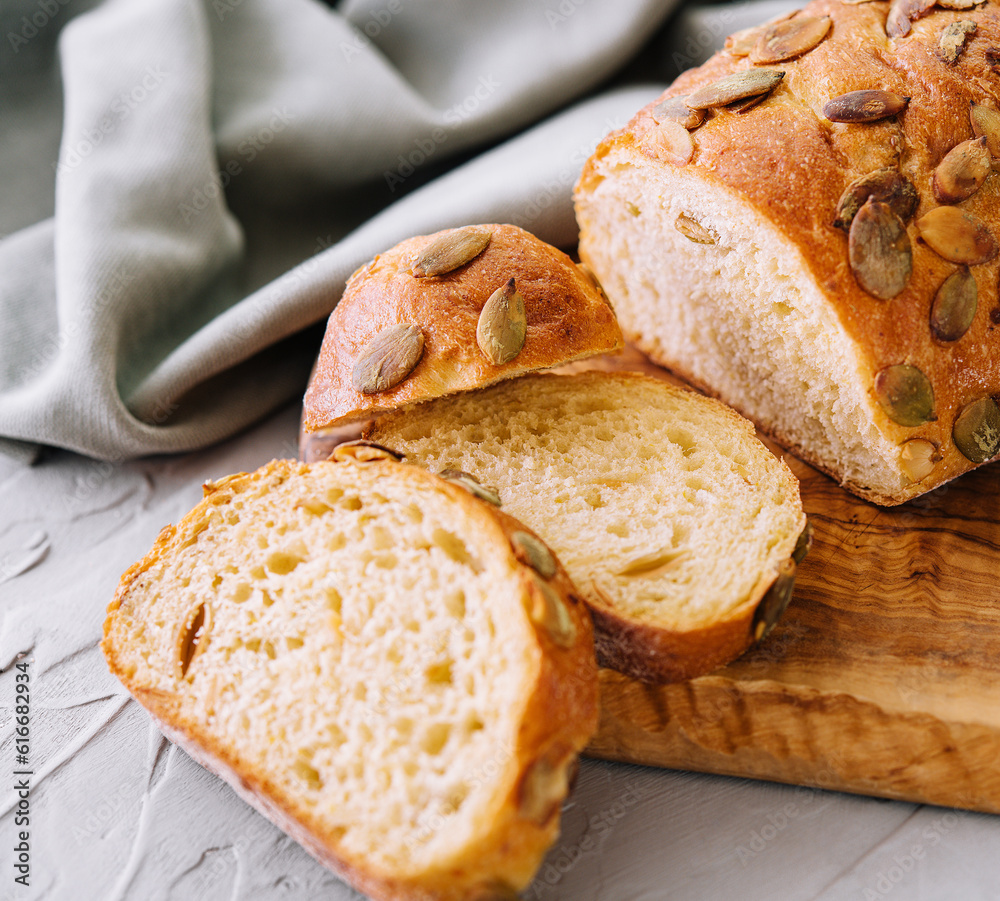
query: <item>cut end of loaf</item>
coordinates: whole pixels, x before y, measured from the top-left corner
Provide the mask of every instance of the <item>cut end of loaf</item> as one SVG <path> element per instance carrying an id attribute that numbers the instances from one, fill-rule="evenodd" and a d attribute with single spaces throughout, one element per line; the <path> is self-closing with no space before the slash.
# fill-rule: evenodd
<path id="1" fill-rule="evenodd" d="M 573 376 L 534 376 L 382 418 L 369 429 L 370 438 L 406 454 L 408 460 L 435 470 L 458 467 L 497 489 L 506 510 L 531 526 L 551 544 L 594 612 L 601 662 L 651 682 L 681 679 L 714 669 L 738 655 L 752 642 L 752 614 L 792 551 L 805 523 L 795 477 L 756 438 L 750 424 L 718 402 L 647 377 L 629 374 L 586 373 Z"/>
<path id="2" fill-rule="evenodd" d="M 512 891 L 526 885 L 556 833 L 565 773 L 595 728 L 596 674 L 588 618 L 567 602 L 569 582 L 560 570 L 549 586 L 572 629 L 573 640 L 558 645 L 530 617 L 537 575 L 518 561 L 509 542 L 510 521 L 462 490 L 412 467 L 391 463 L 322 463 L 311 466 L 278 460 L 256 473 L 234 476 L 206 486 L 206 499 L 176 527 L 165 528 L 152 552 L 125 575 L 107 619 L 103 646 L 113 671 L 151 712 L 236 782 L 314 853 L 375 897 L 396 897 L 401 890 L 429 898 L 468 898 L 486 884 Z M 544 785 L 524 788 L 540 765 L 549 777 Z"/>
<path id="3" fill-rule="evenodd" d="M 581 225 L 581 254 L 594 269 L 612 300 L 626 336 L 657 362 L 722 399 L 808 461 L 829 472 L 840 461 L 834 475 L 851 490 L 880 502 L 899 502 L 923 490 L 899 470 L 900 447 L 874 424 L 884 418 L 871 392 L 872 368 L 860 355 L 797 250 L 751 206 L 730 191 L 682 170 L 634 163 L 614 147 L 596 166 L 588 190 L 577 193 L 577 212 Z"/>

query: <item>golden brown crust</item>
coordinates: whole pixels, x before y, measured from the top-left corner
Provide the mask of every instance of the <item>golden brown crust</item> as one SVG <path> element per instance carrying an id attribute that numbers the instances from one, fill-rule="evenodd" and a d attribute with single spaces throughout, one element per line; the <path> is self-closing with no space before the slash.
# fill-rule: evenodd
<path id="1" fill-rule="evenodd" d="M 850 482 L 845 487 L 877 503 L 901 503 L 975 467 L 954 445 L 950 430 L 962 406 L 981 397 L 1000 394 L 1000 305 L 996 296 L 1000 257 L 971 268 L 979 287 L 979 307 L 970 330 L 958 341 L 945 344 L 932 337 L 929 326 L 930 305 L 939 286 L 957 268 L 922 243 L 914 222 L 938 204 L 932 189 L 934 168 L 955 145 L 974 137 L 969 117 L 970 101 L 996 108 L 1000 97 L 1000 81 L 987 54 L 1000 48 L 1000 15 L 994 2 L 965 10 L 932 9 L 905 37 L 890 40 L 885 31 L 889 2 L 848 4 L 835 0 L 815 0 L 797 15 L 832 17 L 830 36 L 803 56 L 767 66 L 786 73 L 782 81 L 760 105 L 742 114 L 717 109 L 692 135 L 696 152 L 684 172 L 740 196 L 796 248 L 849 338 L 855 342 L 872 384 L 879 369 L 904 362 L 922 369 L 933 385 L 937 420 L 914 428 L 897 425 L 874 403 L 872 414 L 880 431 L 895 444 L 918 436 L 938 445 L 943 457 L 930 477 L 891 497 Z M 878 300 L 859 287 L 848 262 L 847 234 L 832 225 L 843 190 L 858 177 L 884 167 L 899 169 L 916 187 L 921 203 L 907 226 L 913 253 L 913 273 L 905 289 L 891 300 Z M 831 123 L 823 114 L 824 103 L 839 95 L 873 87 L 911 98 L 903 113 L 873 123 Z M 577 190 L 586 195 L 601 180 L 599 161 L 613 151 L 625 151 L 646 166 L 667 166 L 642 154 L 638 142 L 655 124 L 649 113 L 662 96 L 639 112 L 626 128 L 609 136 L 586 165 Z M 683 73 L 662 97 L 685 95 L 730 73 L 759 68 L 749 58 L 722 51 L 700 67 Z M 958 207 L 979 217 L 1000 236 L 1000 179 L 995 175 Z M 970 19 L 976 26 L 954 65 L 938 56 L 942 31 L 951 23 Z M 807 460 L 836 475 L 839 466 L 798 447 Z M 581 255 L 586 259 L 586 234 L 581 239 Z M 725 399 L 739 408 L 738 397 Z"/>
<path id="2" fill-rule="evenodd" d="M 176 525 L 164 527 L 149 553 L 123 575 L 105 620 L 102 648 L 111 671 L 163 727 L 167 735 L 232 786 L 245 800 L 291 835 L 318 860 L 371 897 L 385 901 L 471 901 L 515 896 L 515 887 L 505 877 L 524 882 L 525 867 L 535 867 L 558 834 L 559 803 L 539 822 L 523 815 L 524 780 L 531 767 L 541 758 L 558 768 L 571 766 L 596 729 L 598 714 L 597 668 L 593 648 L 593 629 L 585 606 L 574 597 L 572 584 L 561 566 L 548 582 L 565 605 L 577 637 L 569 648 L 557 646 L 542 629 L 535 629 L 537 670 L 523 704 L 520 729 L 506 771 L 507 794 L 497 802 L 489 844 L 471 850 L 463 864 L 409 878 L 379 871 L 340 852 L 338 832 L 324 828 L 321 818 L 301 805 L 241 757 L 237 749 L 224 745 L 198 720 L 184 711 L 183 695 L 142 684 L 122 658 L 130 638 L 118 611 L 130 602 L 133 589 L 148 569 L 202 529 L 207 514 L 235 491 L 263 491 L 312 467 L 289 460 L 275 460 L 251 474 L 241 473 L 205 486 L 205 498 Z M 371 468 L 374 475 L 403 478 L 412 484 L 414 492 L 439 492 L 480 522 L 498 552 L 506 553 L 526 591 L 536 577 L 532 569 L 518 562 L 509 540 L 513 532 L 531 530 L 463 489 L 418 468 L 380 460 L 372 463 L 317 463 L 319 467 L 361 466 Z"/>
<path id="3" fill-rule="evenodd" d="M 622 347 L 622 335 L 610 306 L 592 280 L 565 254 L 513 225 L 489 225 L 492 233 L 488 246 L 470 262 L 442 276 L 417 279 L 410 272 L 415 258 L 437 235 L 414 237 L 379 255 L 349 279 L 344 295 L 331 315 L 318 360 L 305 396 L 303 426 L 306 434 L 347 422 L 361 420 L 397 407 L 484 386 L 534 370 L 552 367 L 591 355 L 616 351 Z M 397 386 L 370 396 L 354 390 L 351 374 L 363 347 L 379 332 L 398 323 L 411 323 L 423 330 L 424 352 L 412 373 Z M 512 361 L 496 366 L 477 345 L 477 323 L 486 300 L 512 277 L 526 305 L 527 330 L 523 348 Z"/>

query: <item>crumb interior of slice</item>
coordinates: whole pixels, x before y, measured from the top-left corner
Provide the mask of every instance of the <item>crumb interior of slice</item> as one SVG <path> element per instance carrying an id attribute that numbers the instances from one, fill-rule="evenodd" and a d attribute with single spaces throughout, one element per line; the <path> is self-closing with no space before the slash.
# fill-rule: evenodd
<path id="1" fill-rule="evenodd" d="M 548 541 L 582 591 L 594 597 L 594 584 L 615 610 L 672 628 L 693 629 L 747 601 L 768 565 L 788 556 L 798 531 L 802 509 L 776 458 L 755 438 L 748 424 L 734 431 L 731 418 L 713 401 L 645 379 L 620 380 L 594 373 L 576 376 L 535 376 L 423 406 L 377 423 L 375 438 L 433 470 L 454 466 L 497 488 L 505 511 L 527 523 Z"/>
<path id="2" fill-rule="evenodd" d="M 606 176 L 592 195 L 581 198 L 581 221 L 594 237 L 585 241 L 587 255 L 612 300 L 624 332 L 658 360 L 706 386 L 745 415 L 792 444 L 811 450 L 819 460 L 838 461 L 845 480 L 891 493 L 904 487 L 898 468 L 898 448 L 878 431 L 867 386 L 871 377 L 797 250 L 746 204 L 723 189 L 676 170 L 625 164 L 613 156 L 604 162 Z M 696 241 L 683 234 L 692 224 L 706 237 Z"/>
<path id="3" fill-rule="evenodd" d="M 183 712 L 312 813 L 346 853 L 402 874 L 455 856 L 489 824 L 513 750 L 525 681 L 533 678 L 533 643 L 523 633 L 525 618 L 510 615 L 509 605 L 521 603 L 511 578 L 510 562 L 477 550 L 476 530 L 451 502 L 426 504 L 394 479 L 381 480 L 375 490 L 352 484 L 342 473 L 335 483 L 315 471 L 274 486 L 255 486 L 211 510 L 207 524 L 182 551 L 148 570 L 122 611 L 138 649 L 136 682 L 183 694 Z"/>

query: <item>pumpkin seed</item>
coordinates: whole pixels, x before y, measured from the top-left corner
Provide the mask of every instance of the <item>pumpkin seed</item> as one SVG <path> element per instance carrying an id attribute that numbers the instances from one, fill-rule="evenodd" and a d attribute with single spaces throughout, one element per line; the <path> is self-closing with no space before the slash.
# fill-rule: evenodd
<path id="1" fill-rule="evenodd" d="M 514 359 L 520 352 L 524 345 L 526 333 L 526 317 L 524 299 L 516 290 L 515 279 L 511 278 L 506 284 L 491 295 L 482 309 L 477 326 L 477 342 L 481 350 L 494 365 L 503 365 Z"/>
<path id="2" fill-rule="evenodd" d="M 845 190 L 840 199 L 833 225 L 848 232 L 852 222 L 859 209 L 870 198 L 887 205 L 904 223 L 911 218 L 919 203 L 919 197 L 913 183 L 894 168 L 883 168 L 864 175 L 852 182 Z"/>
<path id="3" fill-rule="evenodd" d="M 686 555 L 685 551 L 670 547 L 651 552 L 641 556 L 629 562 L 617 575 L 626 577 L 643 576 L 659 576 L 666 569 Z"/>
<path id="4" fill-rule="evenodd" d="M 916 427 L 935 420 L 933 390 L 930 382 L 920 369 L 908 364 L 897 364 L 883 369 L 876 374 L 874 385 L 876 397 L 888 417 L 897 424 L 908 427 Z"/>
<path id="5" fill-rule="evenodd" d="M 737 115 L 741 115 L 756 107 L 766 100 L 769 94 L 762 94 L 757 96 L 730 104 L 725 107 L 726 110 Z"/>
<path id="6" fill-rule="evenodd" d="M 185 678 L 193 661 L 205 650 L 209 642 L 209 635 L 212 625 L 212 607 L 203 602 L 190 611 L 183 621 L 179 622 L 175 635 L 175 657 L 174 662 L 175 678 L 180 679 Z"/>
<path id="7" fill-rule="evenodd" d="M 998 249 L 997 242 L 985 224 L 972 214 L 952 206 L 942 206 L 931 210 L 916 222 L 922 240 L 943 258 L 952 262 L 975 265 L 987 262 L 996 256 Z"/>
<path id="8" fill-rule="evenodd" d="M 450 230 L 441 234 L 420 251 L 413 263 L 410 273 L 417 278 L 433 277 L 446 274 L 466 264 L 479 255 L 489 243 L 492 233 L 491 229 L 481 226 L 472 225 Z"/>
<path id="9" fill-rule="evenodd" d="M 844 123 L 871 122 L 898 115 L 906 108 L 910 98 L 886 91 L 873 89 L 854 91 L 839 96 L 827 102 L 823 108 L 823 115 L 831 121 Z"/>
<path id="10" fill-rule="evenodd" d="M 853 273 L 859 285 L 868 293 L 882 300 L 888 300 L 902 292 L 908 283 L 912 270 L 912 253 L 910 241 L 902 222 L 887 204 L 869 199 L 856 214 L 850 227 L 848 242 L 849 261 Z"/>
<path id="11" fill-rule="evenodd" d="M 950 65 L 955 65 L 964 48 L 969 36 L 977 30 L 977 24 L 971 20 L 958 20 L 952 22 L 943 29 L 939 42 L 938 54 L 940 59 Z"/>
<path id="12" fill-rule="evenodd" d="M 830 17 L 799 16 L 782 22 L 770 25 L 759 38 L 750 55 L 751 62 L 768 64 L 782 62 L 799 56 L 815 48 L 829 33 L 832 22 Z"/>
<path id="13" fill-rule="evenodd" d="M 934 196 L 941 203 L 957 203 L 969 197 L 979 189 L 991 172 L 991 157 L 986 136 L 962 142 L 954 147 L 942 160 L 935 170 L 933 181 Z"/>
<path id="14" fill-rule="evenodd" d="M 416 366 L 422 356 L 424 344 L 423 334 L 419 327 L 406 323 L 400 323 L 383 330 L 364 346 L 352 371 L 352 382 L 355 390 L 364 395 L 373 395 L 389 390 L 407 378 Z"/>
<path id="15" fill-rule="evenodd" d="M 982 4 L 985 0 L 937 0 L 936 5 L 941 8 L 955 10 L 963 10 L 973 8 Z"/>
<path id="16" fill-rule="evenodd" d="M 545 630 L 554 644 L 565 649 L 572 647 L 575 642 L 577 634 L 576 626 L 566 605 L 556 590 L 542 580 L 535 578 L 532 583 L 528 613 L 534 623 Z"/>
<path id="17" fill-rule="evenodd" d="M 985 137 L 992 157 L 1000 157 L 1000 112 L 994 109 L 971 102 L 970 107 L 970 120 L 973 132 L 978 137 Z"/>
<path id="18" fill-rule="evenodd" d="M 460 470 L 447 468 L 440 471 L 439 475 L 446 480 L 462 487 L 476 497 L 498 507 L 502 506 L 501 499 L 497 490 L 491 487 L 483 486 L 475 476 Z"/>
<path id="19" fill-rule="evenodd" d="M 805 557 L 812 546 L 814 529 L 811 521 L 807 519 L 806 526 L 800 534 L 792 553 L 792 560 L 796 565 L 800 564 Z"/>
<path id="20" fill-rule="evenodd" d="M 738 31 L 727 37 L 723 48 L 735 57 L 747 57 L 753 50 L 762 34 L 768 26 L 764 25 L 760 25 Z M 790 17 L 783 16 L 782 21 Z"/>
<path id="21" fill-rule="evenodd" d="M 682 213 L 675 219 L 675 229 L 694 243 L 709 245 L 716 244 L 718 236 L 711 230 L 686 214 Z"/>
<path id="22" fill-rule="evenodd" d="M 693 110 L 685 104 L 686 95 L 666 98 L 651 109 L 650 116 L 659 124 L 669 120 L 675 122 L 690 130 L 696 128 L 701 125 L 706 116 L 706 110 Z"/>
<path id="23" fill-rule="evenodd" d="M 364 439 L 357 439 L 339 444 L 333 449 L 330 459 L 336 462 L 354 461 L 364 463 L 382 460 L 390 460 L 396 462 L 403 460 L 403 455 L 383 446 Z"/>
<path id="24" fill-rule="evenodd" d="M 977 284 L 968 267 L 964 266 L 953 273 L 942 283 L 933 300 L 930 317 L 930 326 L 933 336 L 943 342 L 957 341 L 966 333 L 973 321 L 978 306 Z"/>
<path id="25" fill-rule="evenodd" d="M 549 579 L 555 575 L 557 568 L 555 558 L 549 549 L 541 540 L 526 532 L 518 530 L 512 533 L 510 537 L 510 541 L 516 558 L 532 568 L 545 579 Z"/>
<path id="26" fill-rule="evenodd" d="M 901 445 L 899 457 L 900 467 L 906 476 L 914 483 L 921 482 L 931 474 L 936 465 L 942 458 L 938 448 L 935 444 L 925 439 L 915 438 L 907 441 Z"/>
<path id="27" fill-rule="evenodd" d="M 783 562 L 774 581 L 754 612 L 752 631 L 755 641 L 762 641 L 773 629 L 787 608 L 792 596 L 797 565 L 790 559 Z"/>
<path id="28" fill-rule="evenodd" d="M 907 35 L 911 29 L 911 23 L 928 14 L 935 5 L 935 0 L 893 0 L 886 21 L 886 34 L 892 38 L 898 38 Z"/>
<path id="29" fill-rule="evenodd" d="M 960 452 L 973 463 L 983 463 L 997 455 L 1000 450 L 1000 409 L 992 397 L 983 397 L 966 405 L 955 420 L 952 433 L 953 439 Z"/>
<path id="30" fill-rule="evenodd" d="M 778 85 L 785 75 L 783 71 L 767 69 L 748 69 L 730 75 L 697 90 L 686 99 L 687 105 L 693 109 L 704 109 L 721 107 L 737 101 L 769 93 Z"/>
<path id="31" fill-rule="evenodd" d="M 678 122 L 666 120 L 646 132 L 641 141 L 641 148 L 646 155 L 677 166 L 684 166 L 691 160 L 694 154 L 694 143 L 688 130 Z"/>

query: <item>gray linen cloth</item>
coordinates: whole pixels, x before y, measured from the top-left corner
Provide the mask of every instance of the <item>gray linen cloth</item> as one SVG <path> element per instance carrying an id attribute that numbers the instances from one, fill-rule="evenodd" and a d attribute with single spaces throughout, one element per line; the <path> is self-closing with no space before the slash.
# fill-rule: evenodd
<path id="1" fill-rule="evenodd" d="M 303 391 L 321 328 L 354 268 L 405 237 L 470 222 L 509 221 L 567 248 L 576 242 L 570 191 L 587 155 L 606 132 L 622 125 L 680 70 L 708 56 L 730 31 L 789 6 L 787 2 L 688 10 L 662 31 L 675 0 L 372 0 L 329 7 L 313 0 L 7 0 L 0 9 L 0 185 L 0 449 L 30 459 L 41 444 L 112 460 L 193 449 L 225 438 Z M 655 83 L 609 90 L 571 105 L 629 65 L 644 54 Z"/>

